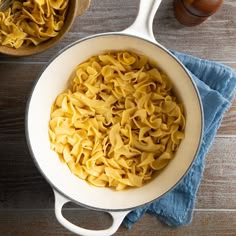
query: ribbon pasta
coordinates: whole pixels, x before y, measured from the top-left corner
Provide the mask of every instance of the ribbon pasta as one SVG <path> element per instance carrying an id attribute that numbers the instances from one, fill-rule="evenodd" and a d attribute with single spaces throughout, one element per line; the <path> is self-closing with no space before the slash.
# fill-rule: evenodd
<path id="1" fill-rule="evenodd" d="M 17 1 L 17 0 L 4 12 L 0 12 L 0 45 L 16 48 L 18 48 L 22 46 L 31 44 L 36 45 L 58 35 L 58 32 L 62 29 L 66 15 L 68 6 L 69 0 L 33 0 Z"/>
<path id="2" fill-rule="evenodd" d="M 73 174 L 93 185 L 103 187 L 111 187 L 121 191 L 127 187 L 140 187 L 152 178 L 154 173 L 163 169 L 173 157 L 181 141 L 184 137 L 185 119 L 182 106 L 177 100 L 172 91 L 172 85 L 166 74 L 150 63 L 146 57 L 133 52 L 119 51 L 117 52 L 108 52 L 91 58 L 77 66 L 72 74 L 72 83 L 70 88 L 58 95 L 52 108 L 49 124 L 49 135 L 52 149 L 58 153 L 62 161 L 66 163 Z"/>

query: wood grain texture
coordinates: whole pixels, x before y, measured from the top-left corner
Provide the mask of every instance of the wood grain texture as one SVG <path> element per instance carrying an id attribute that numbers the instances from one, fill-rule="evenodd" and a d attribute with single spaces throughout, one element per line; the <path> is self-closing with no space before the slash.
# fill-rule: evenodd
<path id="1" fill-rule="evenodd" d="M 0 235 L 13 236 L 32 236 L 73 235 L 58 223 L 54 215 L 54 198 L 52 190 L 35 165 L 27 147 L 25 136 L 25 113 L 27 102 L 35 82 L 42 71 L 51 59 L 63 48 L 74 41 L 93 34 L 110 31 L 121 31 L 130 25 L 135 18 L 137 12 L 139 0 L 91 0 L 91 6 L 84 16 L 78 17 L 71 30 L 59 44 L 45 52 L 34 56 L 18 58 L 0 55 L 0 181 Z M 157 236 L 209 236 L 214 235 L 221 236 L 236 235 L 236 119 L 236 99 L 225 115 L 214 141 L 206 157 L 204 175 L 197 196 L 192 225 L 176 228 L 169 227 L 159 222 L 156 217 L 147 214 L 129 230 L 122 226 L 115 235 L 129 236 Z M 184 27 L 177 22 L 174 17 L 172 0 L 163 0 L 155 18 L 153 28 L 156 39 L 165 46 L 172 49 L 219 62 L 236 69 L 236 0 L 225 0 L 221 9 L 204 23 L 195 27 Z M 64 213 L 67 218 L 86 227 L 94 227 L 98 229 L 111 223 L 111 219 L 105 213 L 95 212 L 72 205 L 66 205 Z"/>
<path id="2" fill-rule="evenodd" d="M 197 195 L 197 199 L 196 208 L 203 209 L 236 209 L 236 161 L 235 154 L 236 138 L 219 137 L 215 139 L 213 144 L 209 152 L 206 157 L 205 162 L 205 169 L 202 181 Z"/>
<path id="3" fill-rule="evenodd" d="M 191 236 L 235 236 L 236 220 L 236 212 L 218 211 L 195 211 L 192 224 L 188 226 L 177 227 L 169 227 L 163 224 L 153 216 L 147 214 L 137 223 L 130 229 L 127 229 L 123 224 L 113 236 L 184 236 L 182 235 Z M 4 236 L 28 236 L 35 235 L 40 236 L 71 235 L 75 235 L 69 232 L 56 221 L 53 210 L 35 210 L 31 210 L 7 211 L 0 211 L 0 220 L 2 224 L 0 231 Z M 63 213 L 66 218 L 78 225 L 92 229 L 103 229 L 107 227 L 111 224 L 111 219 L 106 214 L 84 210 L 67 209 Z M 14 221 L 14 227 L 11 226 Z"/>

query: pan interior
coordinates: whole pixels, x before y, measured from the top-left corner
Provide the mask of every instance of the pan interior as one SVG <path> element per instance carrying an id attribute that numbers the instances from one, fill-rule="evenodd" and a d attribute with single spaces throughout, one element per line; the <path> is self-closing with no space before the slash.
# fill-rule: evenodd
<path id="1" fill-rule="evenodd" d="M 30 100 L 28 105 L 27 118 L 27 127 L 28 141 L 35 163 L 51 185 L 72 200 L 89 207 L 101 209 L 118 210 L 130 209 L 147 203 L 163 195 L 176 185 L 187 171 L 191 165 L 197 153 L 201 139 L 202 131 L 202 114 L 200 101 L 195 86 L 188 74 L 183 68 L 179 62 L 161 46 L 133 36 L 117 34 L 104 34 L 82 40 L 75 43 L 63 51 L 53 60 L 49 64 L 41 75 L 35 86 Z M 186 117 L 185 139 L 181 143 L 175 157 L 161 173 L 151 181 L 140 188 L 130 189 L 122 191 L 115 191 L 108 188 L 101 188 L 90 186 L 84 181 L 73 175 L 65 164 L 61 163 L 56 153 L 50 150 L 50 143 L 48 135 L 48 125 L 51 107 L 57 95 L 67 87 L 67 81 L 75 66 L 92 56 L 108 50 L 127 50 L 146 55 L 152 60 L 156 61 L 159 67 L 166 72 L 172 81 L 177 96 L 184 106 Z"/>

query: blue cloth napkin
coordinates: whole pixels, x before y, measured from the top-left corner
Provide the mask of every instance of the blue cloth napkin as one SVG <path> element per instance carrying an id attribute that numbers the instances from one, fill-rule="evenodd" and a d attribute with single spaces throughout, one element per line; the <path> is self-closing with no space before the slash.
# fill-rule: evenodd
<path id="1" fill-rule="evenodd" d="M 198 58 L 188 55 L 171 51 L 186 67 L 188 69 L 198 88 L 202 101 L 204 113 L 204 134 L 199 153 L 196 159 L 188 173 L 178 185 L 171 191 L 158 200 L 150 204 L 148 204 L 129 213 L 124 220 L 124 224 L 129 228 L 142 217 L 145 212 L 155 215 L 163 222 L 171 226 L 176 226 L 185 225 L 191 223 L 193 210 L 194 208 L 197 191 L 201 180 L 204 168 L 204 160 L 215 136 L 218 128 L 225 112 L 230 106 L 235 93 L 236 83 L 236 72 L 229 67 L 218 63 Z"/>

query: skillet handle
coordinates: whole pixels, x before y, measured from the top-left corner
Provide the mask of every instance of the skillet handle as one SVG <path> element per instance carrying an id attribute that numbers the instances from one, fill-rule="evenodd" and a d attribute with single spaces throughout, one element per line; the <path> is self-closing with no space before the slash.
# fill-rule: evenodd
<path id="1" fill-rule="evenodd" d="M 155 14 L 161 2 L 161 0 L 140 0 L 138 13 L 135 20 L 132 25 L 125 29 L 122 33 L 125 33 L 141 37 L 147 39 L 156 43 L 156 41 L 153 32 L 153 22 Z"/>
<path id="2" fill-rule="evenodd" d="M 109 236 L 115 233 L 118 229 L 122 222 L 125 217 L 130 211 L 114 212 L 106 212 L 109 213 L 112 217 L 113 221 L 112 225 L 108 228 L 103 230 L 91 230 L 83 228 L 73 224 L 66 219 L 62 214 L 62 208 L 64 204 L 71 201 L 62 195 L 54 189 L 53 188 L 55 199 L 55 214 L 58 221 L 66 228 L 70 231 L 81 236 Z"/>

